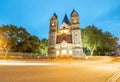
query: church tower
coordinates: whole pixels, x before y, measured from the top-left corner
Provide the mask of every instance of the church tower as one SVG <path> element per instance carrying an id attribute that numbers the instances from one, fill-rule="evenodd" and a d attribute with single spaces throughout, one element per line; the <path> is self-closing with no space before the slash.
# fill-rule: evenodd
<path id="1" fill-rule="evenodd" d="M 70 21 L 69 19 L 66 13 L 63 19 L 62 23 L 59 27 L 58 29 L 58 18 L 56 14 L 54 13 L 50 20 L 49 36 L 48 47 L 48 56 L 50 57 L 57 58 L 55 57 L 60 58 L 79 58 L 83 56 L 82 54 L 83 52 L 81 38 L 80 26 L 79 17 L 78 13 L 77 13 L 74 9 L 70 15 Z"/>
<path id="2" fill-rule="evenodd" d="M 72 31 L 72 35 L 73 49 L 74 57 L 77 58 L 81 57 L 83 52 L 82 46 L 81 35 L 80 28 L 79 15 L 78 14 L 74 9 L 71 14 L 71 21 Z"/>
<path id="3" fill-rule="evenodd" d="M 49 57 L 55 57 L 55 51 L 56 39 L 58 27 L 58 19 L 56 13 L 54 13 L 50 20 L 50 24 L 49 33 L 49 38 L 48 47 L 48 51 Z"/>

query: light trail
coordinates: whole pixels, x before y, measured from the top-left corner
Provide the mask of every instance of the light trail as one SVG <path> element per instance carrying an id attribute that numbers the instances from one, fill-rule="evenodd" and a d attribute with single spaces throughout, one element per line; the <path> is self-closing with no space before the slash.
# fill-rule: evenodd
<path id="1" fill-rule="evenodd" d="M 60 65 L 69 64 L 74 65 L 87 64 L 98 64 L 96 63 L 100 64 L 98 63 L 108 62 L 112 60 L 112 58 L 111 57 L 107 57 L 101 60 L 93 61 L 88 61 L 90 59 L 86 59 L 88 60 L 82 62 L 81 61 L 77 61 L 77 62 L 73 60 L 71 61 L 65 61 L 67 62 L 60 61 L 62 62 L 52 61 L 48 62 L 42 61 L 28 61 L 14 60 L 0 60 L 0 65 L 12 65 L 10 66 L 15 65 L 17 66 L 22 65 L 27 65 L 25 66 L 30 65 Z"/>
<path id="2" fill-rule="evenodd" d="M 19 61 L 7 60 L 0 60 L 0 65 L 3 65 L 14 66 L 12 65 L 17 66 L 25 66 L 23 65 L 27 66 L 36 65 L 34 66 L 39 65 L 56 65 L 58 63 L 45 63 L 41 62 L 43 63 L 39 62 L 35 62 L 25 61 Z"/>

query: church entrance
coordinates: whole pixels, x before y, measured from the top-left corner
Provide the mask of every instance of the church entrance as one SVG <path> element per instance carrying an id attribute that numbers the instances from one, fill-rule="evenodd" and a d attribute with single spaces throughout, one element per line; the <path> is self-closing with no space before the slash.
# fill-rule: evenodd
<path id="1" fill-rule="evenodd" d="M 67 55 L 67 51 L 66 50 L 62 50 L 62 57 L 65 58 L 66 58 Z"/>

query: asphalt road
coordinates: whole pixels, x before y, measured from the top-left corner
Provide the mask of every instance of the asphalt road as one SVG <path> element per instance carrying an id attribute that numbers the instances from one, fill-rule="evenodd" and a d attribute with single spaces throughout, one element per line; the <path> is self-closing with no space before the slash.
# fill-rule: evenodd
<path id="1" fill-rule="evenodd" d="M 111 61 L 107 62 L 87 63 L 81 62 L 76 64 L 70 63 L 72 64 L 66 63 L 65 63 L 57 65 L 33 65 L 35 66 L 31 65 L 26 66 L 26 65 L 15 66 L 9 65 L 11 66 L 5 65 L 0 65 L 0 82 L 111 82 L 113 81 L 108 81 L 116 72 L 120 71 L 119 67 L 117 66 L 120 66 L 119 63 L 119 61 Z M 116 81 L 119 82 L 120 82 L 120 79 L 118 75 Z"/>

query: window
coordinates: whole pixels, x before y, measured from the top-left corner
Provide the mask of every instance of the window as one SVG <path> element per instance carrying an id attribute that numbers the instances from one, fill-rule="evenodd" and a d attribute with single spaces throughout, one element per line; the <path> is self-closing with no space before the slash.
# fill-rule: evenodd
<path id="1" fill-rule="evenodd" d="M 78 20 L 74 19 L 74 23 L 77 23 L 77 21 Z"/>
<path id="2" fill-rule="evenodd" d="M 53 51 L 49 52 L 52 54 L 53 54 Z"/>
<path id="3" fill-rule="evenodd" d="M 79 51 L 76 51 L 76 54 L 79 54 Z"/>
<path id="4" fill-rule="evenodd" d="M 50 37 L 53 38 L 53 36 Z"/>
<path id="5" fill-rule="evenodd" d="M 62 28 L 65 29 L 65 27 Z"/>
<path id="6" fill-rule="evenodd" d="M 56 51 L 56 55 L 59 55 L 61 53 L 58 51 Z"/>
<path id="7" fill-rule="evenodd" d="M 52 26 L 54 26 L 54 23 L 52 23 Z"/>

